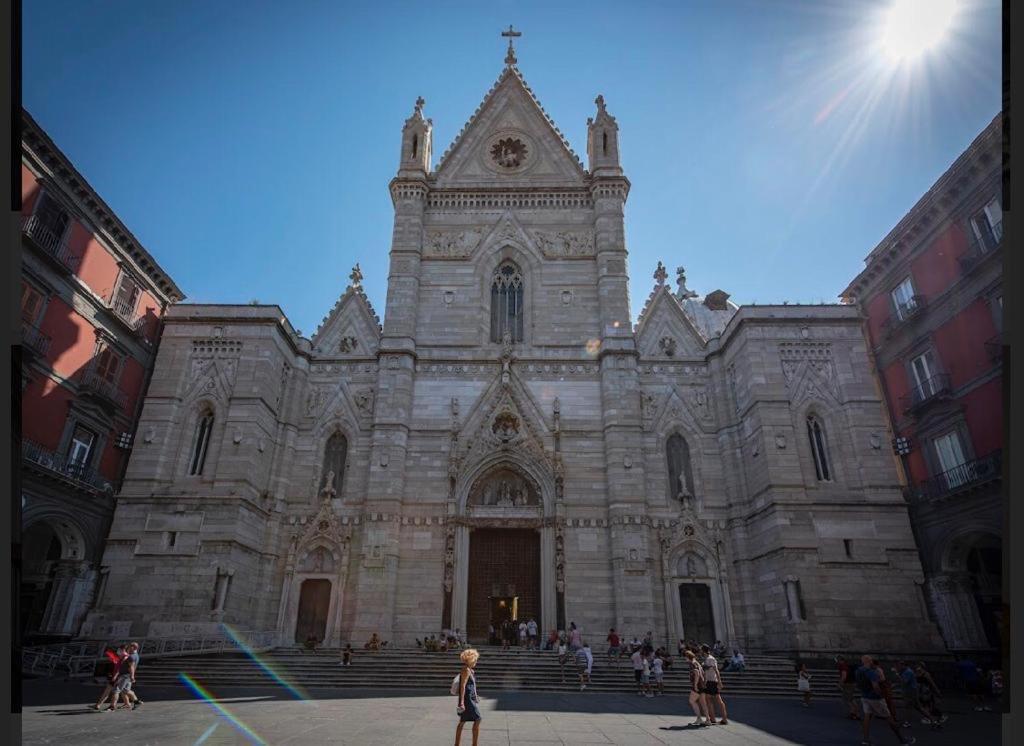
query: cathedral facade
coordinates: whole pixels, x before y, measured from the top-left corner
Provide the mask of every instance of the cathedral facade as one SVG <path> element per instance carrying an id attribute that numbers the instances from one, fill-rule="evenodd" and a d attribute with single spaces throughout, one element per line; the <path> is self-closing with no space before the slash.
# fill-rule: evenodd
<path id="1" fill-rule="evenodd" d="M 575 622 L 596 645 L 612 626 L 624 633 L 736 643 L 745 650 L 810 651 L 852 650 L 935 651 L 942 646 L 921 594 L 923 578 L 857 311 L 853 306 L 735 306 L 723 291 L 695 294 L 679 271 L 674 290 L 661 264 L 638 322 L 630 319 L 624 209 L 630 185 L 619 162 L 619 128 L 600 97 L 589 125 L 585 168 L 526 85 L 510 50 L 503 72 L 437 166 L 432 161 L 432 126 L 419 99 L 402 132 L 399 170 L 389 185 L 395 213 L 384 323 L 362 292 L 360 269 L 311 339 L 298 335 L 277 305 L 172 305 L 104 555 L 105 578 L 81 634 L 174 636 L 215 631 L 221 621 L 242 629 L 277 631 L 281 644 L 363 642 L 374 632 L 399 644 L 447 628 L 464 630 L 475 643 L 505 617 L 535 618 L 544 633 Z"/>

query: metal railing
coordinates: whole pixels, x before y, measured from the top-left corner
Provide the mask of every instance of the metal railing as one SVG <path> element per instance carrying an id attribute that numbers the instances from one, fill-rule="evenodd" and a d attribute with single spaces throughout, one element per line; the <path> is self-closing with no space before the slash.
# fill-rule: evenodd
<path id="1" fill-rule="evenodd" d="M 97 396 L 104 399 L 118 407 L 122 408 L 126 405 L 127 399 L 126 395 L 120 391 L 116 384 L 104 378 L 91 370 L 85 370 L 79 375 L 78 382 L 79 390 L 85 393 Z"/>
<path id="2" fill-rule="evenodd" d="M 58 232 L 57 227 L 37 215 L 31 215 L 22 220 L 22 232 L 38 247 L 68 271 L 73 272 L 77 270 L 80 259 L 70 252 L 65 237 L 65 229 Z"/>
<path id="3" fill-rule="evenodd" d="M 906 303 L 899 304 L 890 316 L 883 324 L 883 330 L 887 337 L 901 326 L 917 318 L 925 306 L 926 300 L 924 295 L 915 295 L 910 297 Z"/>
<path id="4" fill-rule="evenodd" d="M 37 327 L 23 320 L 21 329 L 22 333 L 22 345 L 41 357 L 45 357 L 50 347 L 51 339 L 46 335 Z"/>
<path id="5" fill-rule="evenodd" d="M 984 457 L 967 462 L 945 472 L 941 473 L 919 483 L 918 497 L 927 499 L 946 495 L 1000 478 L 1002 465 L 1001 450 L 997 450 Z"/>
<path id="6" fill-rule="evenodd" d="M 949 393 L 950 389 L 948 374 L 936 374 L 911 389 L 910 393 L 901 397 L 901 402 L 904 412 L 908 412 Z"/>
<path id="7" fill-rule="evenodd" d="M 135 326 L 140 318 L 136 315 L 134 306 L 122 300 L 114 298 L 108 306 L 114 315 L 134 330 Z"/>
<path id="8" fill-rule="evenodd" d="M 75 461 L 69 461 L 63 457 L 29 440 L 22 439 L 22 454 L 23 460 L 33 463 L 57 475 L 71 480 L 80 486 L 91 491 L 104 491 L 111 487 L 110 483 L 95 470 Z"/>
<path id="9" fill-rule="evenodd" d="M 967 251 L 958 257 L 958 261 L 963 272 L 967 272 L 981 261 L 986 256 L 996 251 L 1002 245 L 1003 232 L 1001 222 L 991 227 L 991 233 L 980 238 L 971 231 L 972 236 Z"/>
<path id="10" fill-rule="evenodd" d="M 25 647 L 22 651 L 22 672 L 39 676 L 92 677 L 98 662 L 105 660 L 104 650 L 123 644 L 126 640 L 106 641 L 93 640 L 51 645 Z M 237 643 L 225 636 L 202 637 L 168 638 L 131 638 L 140 645 L 140 655 L 142 659 L 240 651 Z M 237 634 L 254 652 L 263 652 L 276 646 L 277 631 L 245 631 Z"/>

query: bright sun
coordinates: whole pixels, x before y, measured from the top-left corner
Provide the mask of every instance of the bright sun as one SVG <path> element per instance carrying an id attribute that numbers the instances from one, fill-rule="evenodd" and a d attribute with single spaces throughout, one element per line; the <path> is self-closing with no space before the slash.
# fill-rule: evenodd
<path id="1" fill-rule="evenodd" d="M 957 7 L 957 0 L 894 0 L 887 13 L 881 42 L 884 49 L 893 62 L 909 61 L 917 57 L 941 41 L 951 26 Z"/>

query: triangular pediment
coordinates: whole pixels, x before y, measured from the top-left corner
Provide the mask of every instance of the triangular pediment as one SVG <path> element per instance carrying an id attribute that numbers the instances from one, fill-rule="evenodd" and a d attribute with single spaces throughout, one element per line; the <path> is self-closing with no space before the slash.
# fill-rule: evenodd
<path id="1" fill-rule="evenodd" d="M 681 307 L 678 301 L 665 285 L 659 285 L 654 292 L 635 330 L 638 349 L 643 360 L 702 360 L 705 355 L 704 349 L 706 342 Z"/>
<path id="2" fill-rule="evenodd" d="M 483 188 L 536 186 L 559 187 L 579 187 L 585 185 L 586 173 L 578 158 L 543 109 L 516 68 L 508 66 L 443 157 L 435 173 L 435 187 Z"/>
<path id="3" fill-rule="evenodd" d="M 312 347 L 316 356 L 329 358 L 346 357 L 364 358 L 375 356 L 379 346 L 381 331 L 379 320 L 360 286 L 349 286 L 312 337 Z"/>

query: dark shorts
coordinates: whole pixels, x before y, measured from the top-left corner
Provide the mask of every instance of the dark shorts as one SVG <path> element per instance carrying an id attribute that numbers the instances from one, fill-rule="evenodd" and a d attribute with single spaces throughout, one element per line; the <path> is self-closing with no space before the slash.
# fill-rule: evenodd
<path id="1" fill-rule="evenodd" d="M 634 669 L 635 680 L 639 683 L 640 681 L 641 683 L 642 675 L 642 670 L 640 670 Z"/>
<path id="2" fill-rule="evenodd" d="M 714 696 L 719 693 L 719 683 L 716 681 L 706 681 L 704 685 L 704 692 L 710 695 Z"/>

